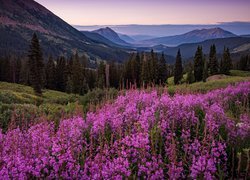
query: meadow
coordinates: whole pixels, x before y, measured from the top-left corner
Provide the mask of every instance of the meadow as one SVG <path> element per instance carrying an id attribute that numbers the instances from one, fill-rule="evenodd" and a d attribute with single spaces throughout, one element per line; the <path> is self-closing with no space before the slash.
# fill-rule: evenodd
<path id="1" fill-rule="evenodd" d="M 250 151 L 250 117 L 249 113 L 250 103 L 250 83 L 248 77 L 229 77 L 224 79 L 214 80 L 210 82 L 176 86 L 173 93 L 169 93 L 169 88 L 152 88 L 144 90 L 122 90 L 116 99 L 100 105 L 89 108 L 87 112 L 73 111 L 70 117 L 61 117 L 61 121 L 51 121 L 43 120 L 21 127 L 16 125 L 0 131 L 0 178 L 5 179 L 49 178 L 66 179 L 121 179 L 125 178 L 134 179 L 140 178 L 147 179 L 178 179 L 182 178 L 203 179 L 223 179 L 233 177 L 244 178 L 249 177 Z M 95 95 L 89 95 L 82 101 L 78 101 L 83 97 L 50 91 L 45 91 L 43 102 L 51 104 L 58 104 L 64 108 L 76 101 L 82 102 L 82 109 Z M 18 87 L 23 91 L 24 85 L 15 87 L 9 84 L 1 83 L 6 92 L 1 91 L 1 98 L 13 97 L 12 102 L 35 103 L 37 97 L 33 98 L 34 102 L 29 102 L 31 98 L 25 99 L 27 95 L 18 93 Z M 27 87 L 26 94 L 32 94 Z M 57 100 L 61 95 L 64 99 Z M 42 104 L 36 107 L 41 108 Z"/>

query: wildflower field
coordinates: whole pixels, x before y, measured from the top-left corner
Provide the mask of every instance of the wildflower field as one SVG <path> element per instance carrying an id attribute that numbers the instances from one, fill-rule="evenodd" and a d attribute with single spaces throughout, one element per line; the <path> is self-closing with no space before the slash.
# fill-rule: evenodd
<path id="1" fill-rule="evenodd" d="M 166 92 L 131 90 L 120 96 L 112 103 L 107 103 L 102 107 L 93 112 L 88 112 L 86 117 L 77 116 L 70 119 L 61 120 L 59 125 L 47 121 L 22 129 L 18 128 L 10 129 L 4 132 L 0 129 L 0 179 L 28 179 L 32 178 L 65 179 L 185 179 L 222 179 L 236 177 L 245 178 L 249 177 L 250 151 L 250 82 L 243 82 L 235 85 L 230 85 L 226 88 L 214 90 L 203 94 L 195 93 L 170 95 Z"/>

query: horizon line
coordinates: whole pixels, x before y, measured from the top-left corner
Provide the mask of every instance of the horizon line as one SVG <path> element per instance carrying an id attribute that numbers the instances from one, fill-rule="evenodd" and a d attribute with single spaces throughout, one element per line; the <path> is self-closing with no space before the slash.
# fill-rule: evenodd
<path id="1" fill-rule="evenodd" d="M 85 25 L 75 24 L 71 24 L 69 25 L 76 26 L 137 26 L 135 25 L 144 26 L 162 26 L 167 25 L 171 26 L 172 25 L 174 26 L 179 25 L 183 26 L 188 25 L 221 25 L 233 23 L 250 23 L 250 21 L 229 21 L 227 22 L 220 22 L 212 23 L 208 23 L 200 24 L 202 23 L 192 24 L 185 24 L 187 23 L 181 24 L 170 24 L 166 23 L 162 24 L 138 24 L 140 23 L 133 24 L 135 23 L 131 24 L 101 24 Z"/>

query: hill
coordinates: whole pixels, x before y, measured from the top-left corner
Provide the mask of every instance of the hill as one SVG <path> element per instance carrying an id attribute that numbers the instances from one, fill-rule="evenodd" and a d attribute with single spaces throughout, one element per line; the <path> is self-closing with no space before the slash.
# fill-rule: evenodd
<path id="1" fill-rule="evenodd" d="M 226 31 L 220 28 L 211 28 L 209 29 L 200 29 L 191 31 L 184 34 L 173 36 L 160 37 L 158 38 L 150 39 L 139 42 L 140 44 L 149 45 L 156 45 L 161 44 L 169 46 L 174 46 L 179 45 L 185 43 L 192 43 L 199 42 L 210 39 L 225 38 L 232 37 L 236 37 L 236 35 L 228 31 Z"/>
<path id="2" fill-rule="evenodd" d="M 94 32 L 99 34 L 108 39 L 114 43 L 125 46 L 129 46 L 130 44 L 120 38 L 119 36 L 115 31 L 108 27 L 104 28 L 101 28 L 97 30 L 93 31 Z"/>
<path id="3" fill-rule="evenodd" d="M 33 0 L 0 0 L 0 39 L 0 55 L 8 54 L 10 53 L 22 55 L 26 53 L 33 33 L 36 32 L 40 40 L 43 51 L 45 55 L 69 55 L 78 50 L 80 54 L 86 53 L 88 55 L 98 59 L 122 61 L 126 59 L 128 54 L 120 48 L 112 48 L 93 41 L 77 30 L 64 21 L 44 7 Z"/>
<path id="4" fill-rule="evenodd" d="M 154 51 L 163 52 L 170 56 L 175 57 L 178 50 L 179 49 L 181 50 L 181 54 L 183 58 L 184 59 L 188 59 L 193 57 L 196 51 L 198 46 L 202 46 L 203 52 L 204 54 L 208 54 L 210 50 L 210 46 L 214 44 L 215 44 L 217 53 L 222 55 L 224 48 L 225 47 L 226 47 L 230 49 L 231 53 L 239 53 L 240 51 L 244 53 L 248 50 L 248 45 L 250 42 L 250 38 L 244 37 L 232 37 L 230 38 L 229 38 L 212 39 L 197 43 L 190 43 L 182 44 L 178 46 L 174 47 L 170 47 L 163 45 L 159 45 L 151 47 L 146 47 L 136 48 L 140 51 L 150 51 L 152 48 Z"/>

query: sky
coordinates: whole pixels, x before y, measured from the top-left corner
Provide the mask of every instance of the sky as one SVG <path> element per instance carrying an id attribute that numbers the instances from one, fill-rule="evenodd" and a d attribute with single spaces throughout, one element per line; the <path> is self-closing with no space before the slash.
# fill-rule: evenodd
<path id="1" fill-rule="evenodd" d="M 221 22 L 228 22 L 239 21 L 250 22 L 250 0 L 35 0 L 39 3 L 67 22 L 72 25 L 114 25 L 137 24 L 151 25 L 156 24 L 215 24 Z"/>

